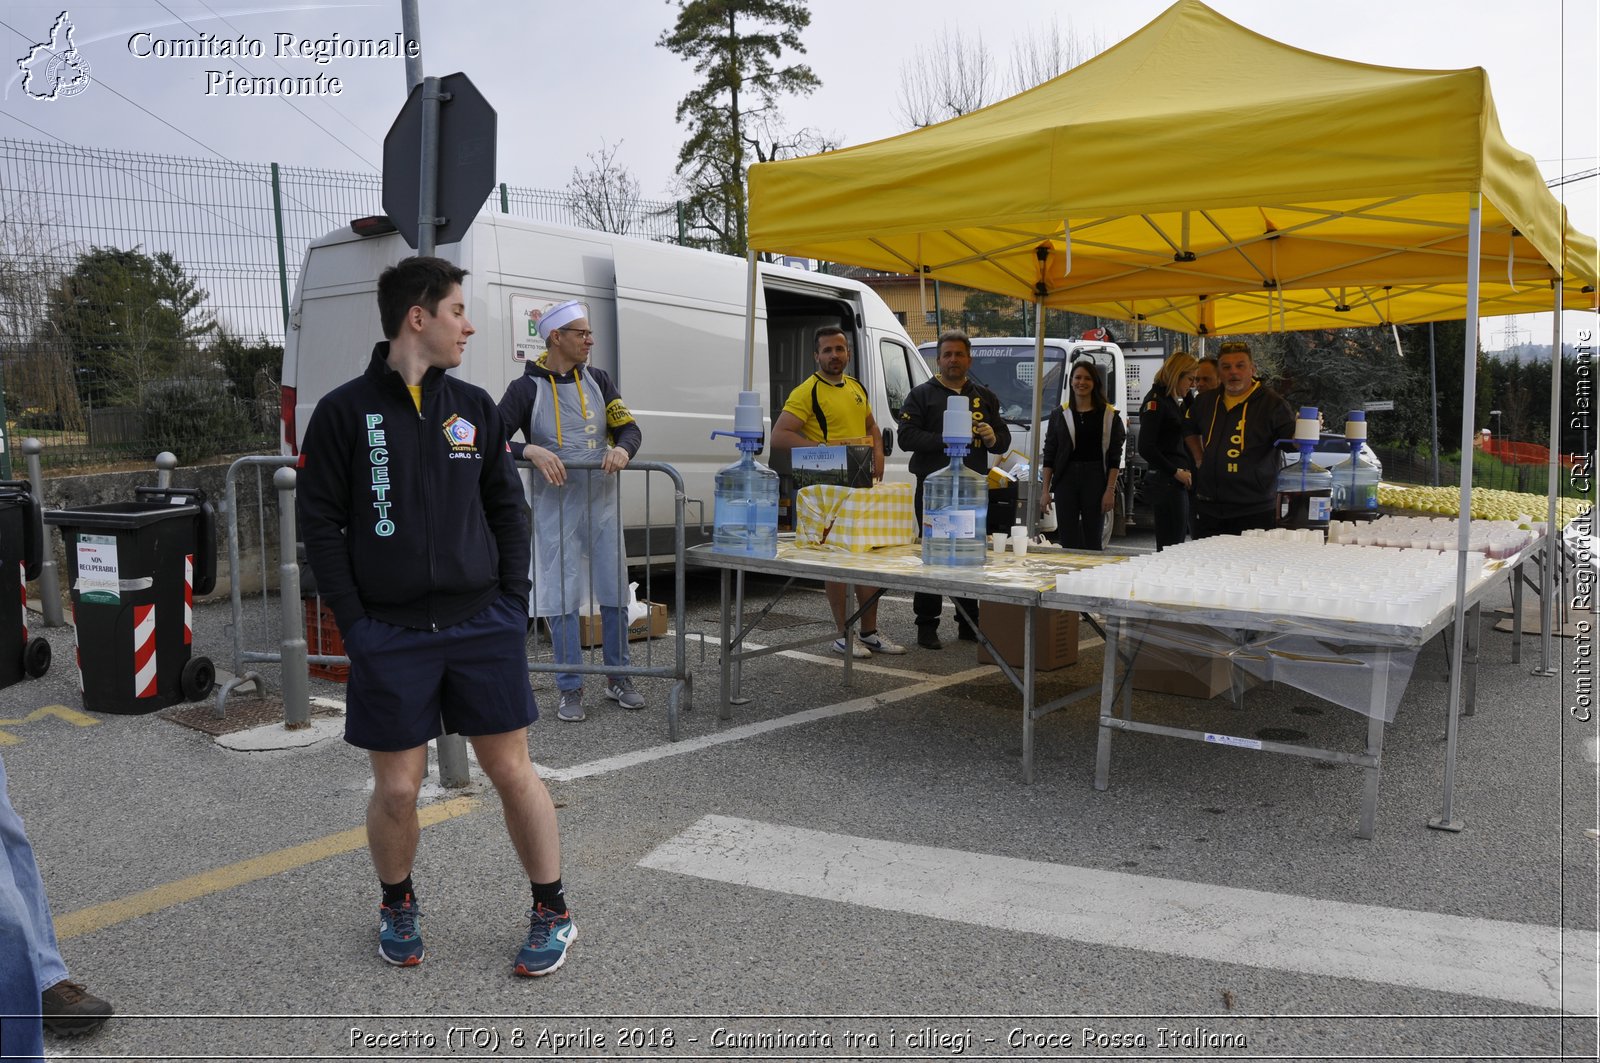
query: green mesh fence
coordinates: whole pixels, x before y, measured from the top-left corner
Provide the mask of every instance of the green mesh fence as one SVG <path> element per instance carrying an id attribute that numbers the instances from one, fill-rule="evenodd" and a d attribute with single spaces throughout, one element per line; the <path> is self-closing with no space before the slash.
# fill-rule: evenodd
<path id="1" fill-rule="evenodd" d="M 44 464 L 54 467 L 124 461 L 146 463 L 161 449 L 173 449 L 183 461 L 275 447 L 278 359 L 283 341 L 286 293 L 292 293 L 308 243 L 360 217 L 383 214 L 378 174 L 208 160 L 0 139 L 0 390 L 12 439 L 35 435 L 45 442 Z M 546 222 L 592 228 L 596 222 L 565 191 L 497 186 L 483 209 Z M 674 242 L 680 236 L 676 203 L 638 199 L 607 224 L 631 235 Z"/>

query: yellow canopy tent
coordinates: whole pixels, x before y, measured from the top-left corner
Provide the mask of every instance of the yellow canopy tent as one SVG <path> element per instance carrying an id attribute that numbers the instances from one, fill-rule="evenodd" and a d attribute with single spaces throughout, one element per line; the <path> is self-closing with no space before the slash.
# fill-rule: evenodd
<path id="1" fill-rule="evenodd" d="M 960 118 L 883 141 L 750 169 L 750 247 L 936 278 L 1109 318 L 1142 321 L 1199 335 L 1426 321 L 1465 316 L 1469 205 L 1482 193 L 1480 315 L 1552 310 L 1551 282 L 1564 277 L 1567 308 L 1595 307 L 1596 242 L 1572 229 L 1529 156 L 1510 147 L 1501 133 L 1484 70 L 1410 70 L 1360 64 L 1295 49 L 1242 28 L 1196 0 L 1181 0 L 1146 27 L 1094 59 L 1036 88 Z"/>
<path id="2" fill-rule="evenodd" d="M 1594 239 L 1574 230 L 1531 159 L 1504 140 L 1483 70 L 1414 70 L 1361 64 L 1292 48 L 1237 25 L 1196 0 L 1180 0 L 1153 22 L 1095 59 L 1027 92 L 939 125 L 836 152 L 755 166 L 749 171 L 752 314 L 755 251 L 780 252 L 946 280 L 1063 308 L 1201 335 L 1467 319 L 1462 452 L 1471 454 L 1478 316 L 1596 307 L 1600 260 Z M 1464 639 L 1471 463 L 1463 460 L 1458 576 L 1443 810 L 1432 826 L 1460 829 L 1451 806 Z M 1559 357 L 1552 386 L 1551 488 L 1543 581 L 1544 673 L 1550 670 L 1551 578 L 1556 559 L 1555 491 L 1559 437 Z M 752 374 L 753 331 L 746 336 L 746 387 Z"/>

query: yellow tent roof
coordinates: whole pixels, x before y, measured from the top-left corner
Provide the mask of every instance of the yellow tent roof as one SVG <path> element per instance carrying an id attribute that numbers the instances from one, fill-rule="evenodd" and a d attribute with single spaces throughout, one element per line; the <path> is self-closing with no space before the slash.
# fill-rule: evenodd
<path id="1" fill-rule="evenodd" d="M 875 143 L 751 168 L 749 234 L 752 248 L 934 277 L 1062 307 L 1193 332 L 1225 333 L 1431 320 L 1465 316 L 1468 207 L 1474 193 L 1483 193 L 1480 315 L 1552 310 L 1551 284 L 1561 264 L 1568 308 L 1593 308 L 1599 267 L 1594 239 L 1574 231 L 1530 158 L 1504 141 L 1482 68 L 1434 71 L 1371 66 L 1302 51 L 1249 31 L 1195 0 L 1181 0 L 1147 26 L 1103 54 L 1041 86 L 960 118 Z"/>

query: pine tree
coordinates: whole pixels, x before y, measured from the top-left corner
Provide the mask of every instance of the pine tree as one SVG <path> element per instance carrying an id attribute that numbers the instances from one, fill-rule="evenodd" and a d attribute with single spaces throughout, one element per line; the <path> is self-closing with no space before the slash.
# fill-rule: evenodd
<path id="1" fill-rule="evenodd" d="M 786 51 L 804 53 L 801 33 L 812 18 L 803 0 L 680 0 L 675 27 L 661 35 L 657 44 L 692 63 L 702 82 L 679 102 L 675 117 L 688 131 L 676 168 L 697 242 L 723 252 L 742 255 L 747 248 L 745 174 L 747 162 L 767 161 L 829 148 L 825 138 L 810 130 L 788 133 L 783 124 L 778 101 L 785 95 L 808 95 L 821 85 L 815 74 L 805 64 L 777 65 Z"/>

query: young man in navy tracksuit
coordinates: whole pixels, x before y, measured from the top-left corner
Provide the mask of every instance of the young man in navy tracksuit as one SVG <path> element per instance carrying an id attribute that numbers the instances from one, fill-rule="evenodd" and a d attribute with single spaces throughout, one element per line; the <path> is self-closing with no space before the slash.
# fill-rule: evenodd
<path id="1" fill-rule="evenodd" d="M 485 391 L 446 374 L 458 365 L 473 328 L 466 318 L 461 269 L 442 259 L 413 256 L 384 271 L 377 285 L 385 341 L 375 345 L 366 372 L 326 395 L 313 412 L 303 445 L 297 507 L 309 562 L 338 624 L 350 661 L 345 740 L 369 752 L 375 784 L 366 815 L 369 846 L 381 886 L 379 952 L 392 965 L 418 965 L 424 953 L 411 874 L 419 835 L 416 803 L 427 765 L 427 742 L 447 731 L 466 735 L 502 801 L 508 831 L 533 888 L 529 928 L 513 966 L 517 975 L 542 976 L 561 966 L 575 931 L 561 887 L 559 835 L 553 803 L 530 761 L 526 728 L 538 717 L 525 665 L 526 602 L 529 591 L 529 530 L 522 493 L 494 401 Z"/>

